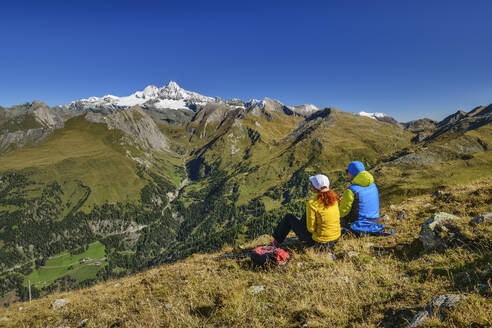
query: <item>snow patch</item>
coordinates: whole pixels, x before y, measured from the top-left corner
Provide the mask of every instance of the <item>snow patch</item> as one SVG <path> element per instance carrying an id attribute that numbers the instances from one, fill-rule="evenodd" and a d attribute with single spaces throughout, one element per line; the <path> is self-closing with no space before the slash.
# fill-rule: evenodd
<path id="1" fill-rule="evenodd" d="M 303 113 L 311 113 L 319 110 L 319 108 L 312 104 L 303 104 L 305 105 L 291 106 L 286 106 L 293 111 Z"/>
<path id="2" fill-rule="evenodd" d="M 152 105 L 155 107 L 159 109 L 189 109 L 186 105 L 185 101 L 183 100 L 163 99 L 161 99 Z"/>
<path id="3" fill-rule="evenodd" d="M 366 111 L 361 111 L 358 115 L 368 117 L 374 119 L 386 117 L 386 116 L 388 116 L 383 113 L 378 112 L 374 113 L 364 112 Z"/>

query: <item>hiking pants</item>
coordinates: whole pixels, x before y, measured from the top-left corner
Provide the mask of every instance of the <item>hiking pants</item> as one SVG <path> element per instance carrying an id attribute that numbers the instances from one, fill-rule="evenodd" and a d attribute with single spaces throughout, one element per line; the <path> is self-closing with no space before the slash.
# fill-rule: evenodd
<path id="1" fill-rule="evenodd" d="M 286 214 L 276 227 L 274 231 L 273 236 L 280 245 L 283 242 L 290 231 L 293 230 L 297 236 L 299 240 L 304 242 L 311 246 L 315 244 L 315 242 L 312 238 L 311 233 L 307 230 L 306 219 L 304 216 L 300 221 L 292 214 Z"/>
<path id="2" fill-rule="evenodd" d="M 298 238 L 300 240 L 305 243 L 309 246 L 314 246 L 322 250 L 326 250 L 332 248 L 335 244 L 337 240 L 332 241 L 325 243 L 319 243 L 313 240 L 311 233 L 307 230 L 306 219 L 305 215 L 300 221 L 292 214 L 286 214 L 276 227 L 274 232 L 272 236 L 280 245 L 283 242 L 290 231 L 293 230 Z"/>

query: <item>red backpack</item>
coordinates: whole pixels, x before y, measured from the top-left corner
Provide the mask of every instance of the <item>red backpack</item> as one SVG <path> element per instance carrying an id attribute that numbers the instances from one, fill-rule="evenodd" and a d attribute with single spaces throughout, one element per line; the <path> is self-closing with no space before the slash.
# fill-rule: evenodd
<path id="1" fill-rule="evenodd" d="M 267 261 L 271 261 L 279 265 L 284 265 L 290 258 L 290 254 L 281 248 L 277 248 L 273 246 L 259 246 L 251 251 L 250 256 L 252 260 L 255 265 L 264 265 Z"/>

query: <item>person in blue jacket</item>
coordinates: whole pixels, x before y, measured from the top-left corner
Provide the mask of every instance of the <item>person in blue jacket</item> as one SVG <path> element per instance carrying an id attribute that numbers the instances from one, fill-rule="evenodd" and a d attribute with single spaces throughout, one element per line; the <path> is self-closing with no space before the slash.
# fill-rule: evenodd
<path id="1" fill-rule="evenodd" d="M 352 182 L 351 186 L 344 191 L 339 207 L 342 226 L 346 228 L 353 222 L 356 220 L 367 220 L 379 225 L 379 218 L 380 214 L 379 209 L 379 193 L 372 174 L 365 170 L 364 164 L 358 161 L 353 161 L 348 166 L 346 171 Z"/>

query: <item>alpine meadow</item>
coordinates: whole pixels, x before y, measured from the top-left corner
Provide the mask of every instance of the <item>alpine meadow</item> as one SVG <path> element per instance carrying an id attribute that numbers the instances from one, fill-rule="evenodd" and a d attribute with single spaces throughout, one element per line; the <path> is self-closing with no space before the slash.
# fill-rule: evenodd
<path id="1" fill-rule="evenodd" d="M 454 310 L 446 318 L 452 327 L 473 321 L 477 327 L 490 325 L 491 234 L 489 213 L 479 224 L 469 225 L 467 221 L 491 211 L 492 189 L 492 106 L 482 106 L 452 114 L 438 122 L 426 118 L 402 124 L 387 115 L 356 114 L 333 108 L 318 108 L 313 105 L 287 106 L 273 99 L 244 101 L 206 97 L 183 89 L 174 82 L 160 88 L 151 86 L 128 97 L 109 96 L 79 100 L 64 106 L 50 107 L 40 101 L 0 109 L 0 191 L 0 246 L 1 268 L 2 324 L 9 326 L 54 326 L 88 319 L 89 326 L 294 326 L 298 325 L 319 326 L 369 325 L 381 322 L 386 326 L 403 325 L 438 292 L 466 293 L 465 311 Z M 254 272 L 247 261 L 214 261 L 208 253 L 235 252 L 260 244 L 286 212 L 301 215 L 310 192 L 304 181 L 317 171 L 330 175 L 332 189 L 341 193 L 349 181 L 345 174 L 346 164 L 355 158 L 366 163 L 379 185 L 385 223 L 395 227 L 397 232 L 388 238 L 368 237 L 362 239 L 344 236 L 335 250 L 335 260 L 293 244 L 289 246 L 295 257 L 284 270 Z M 458 220 L 437 234 L 447 245 L 440 250 L 428 249 L 419 240 L 419 225 L 438 211 L 458 215 Z M 289 288 L 274 285 L 296 280 L 300 272 L 315 285 L 295 284 Z M 62 312 L 47 303 L 60 297 L 72 300 Z M 248 291 L 249 285 L 265 284 L 268 292 L 256 296 Z M 289 293 L 297 294 L 295 311 L 290 301 Z M 327 287 L 317 286 L 324 278 L 332 282 Z M 279 313 L 274 316 L 265 316 L 263 308 Z M 191 283 L 174 293 L 184 279 Z M 334 306 L 346 309 L 339 313 L 330 309 Z M 32 302 L 27 304 L 30 283 Z M 355 292 L 363 286 L 367 294 Z M 332 294 L 328 300 L 318 293 Z M 220 284 L 223 278 L 231 284 Z"/>

